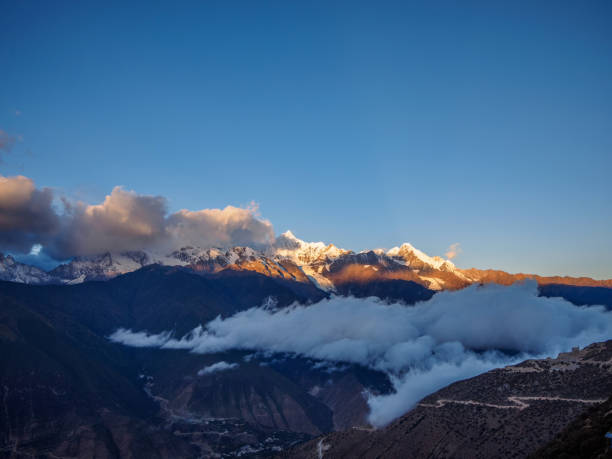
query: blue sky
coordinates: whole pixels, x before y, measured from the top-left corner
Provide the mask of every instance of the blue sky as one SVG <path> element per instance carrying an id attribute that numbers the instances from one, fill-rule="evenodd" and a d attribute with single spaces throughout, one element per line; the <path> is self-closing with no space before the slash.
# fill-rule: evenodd
<path id="1" fill-rule="evenodd" d="M 454 261 L 461 267 L 497 268 L 512 271 L 612 277 L 612 32 L 612 4 L 607 1 L 573 2 L 179 2 L 40 2 L 4 0 L 0 17 L 0 128 L 19 139 L 0 167 L 2 176 L 22 174 L 69 197 L 93 203 L 101 201 L 115 185 L 168 198 L 171 210 L 245 205 L 256 200 L 263 216 L 272 222 L 277 233 L 290 229 L 302 239 L 329 241 L 346 248 L 390 247 L 407 240 L 430 255 L 443 254 L 451 243 L 459 242 L 464 252 Z"/>

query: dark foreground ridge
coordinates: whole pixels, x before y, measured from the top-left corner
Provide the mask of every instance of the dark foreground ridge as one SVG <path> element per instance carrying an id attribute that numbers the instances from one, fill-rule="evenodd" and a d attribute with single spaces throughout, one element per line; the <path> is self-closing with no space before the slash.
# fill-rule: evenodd
<path id="1" fill-rule="evenodd" d="M 320 437 L 284 453 L 281 457 L 304 458 L 467 458 L 524 458 L 552 439 L 576 417 L 592 406 L 598 406 L 612 395 L 612 341 L 592 345 L 584 349 L 559 355 L 557 359 L 529 360 L 517 365 L 491 371 L 470 379 L 454 383 L 422 400 L 414 409 L 385 428 L 378 430 L 353 429 Z M 574 455 L 568 457 L 588 457 L 592 456 Z M 553 454 L 539 457 L 559 457 Z M 603 444 L 600 437 L 597 445 Z"/>
<path id="2" fill-rule="evenodd" d="M 199 355 L 183 351 L 133 348 L 110 342 L 106 337 L 120 326 L 159 332 L 172 327 L 179 336 L 219 315 L 227 316 L 274 298 L 279 308 L 297 302 L 308 304 L 324 298 L 324 293 L 307 285 L 250 272 L 226 272 L 210 275 L 199 275 L 175 268 L 152 266 L 103 282 L 89 282 L 73 286 L 34 286 L 0 281 L 0 457 L 130 457 L 143 458 L 266 456 L 329 431 L 365 424 L 367 405 L 362 394 L 366 389 L 378 393 L 391 390 L 386 375 L 357 366 L 317 367 L 308 359 L 252 356 L 239 352 Z M 221 361 L 237 366 L 233 370 L 199 375 L 200 370 Z"/>
<path id="3" fill-rule="evenodd" d="M 612 396 L 608 400 L 587 410 L 571 423 L 548 444 L 531 455 L 529 459 L 562 459 L 581 458 L 608 459 L 612 458 L 612 447 L 610 443 L 610 439 L 605 437 L 606 433 L 612 433 Z"/>

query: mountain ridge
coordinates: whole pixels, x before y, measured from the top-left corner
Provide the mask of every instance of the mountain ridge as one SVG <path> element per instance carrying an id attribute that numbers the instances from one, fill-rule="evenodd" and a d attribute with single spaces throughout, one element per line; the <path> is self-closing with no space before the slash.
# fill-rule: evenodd
<path id="1" fill-rule="evenodd" d="M 107 280 L 152 264 L 181 267 L 202 273 L 216 273 L 224 270 L 253 271 L 270 277 L 283 278 L 313 285 L 323 291 L 334 293 L 360 289 L 365 284 L 376 282 L 403 281 L 414 282 L 430 290 L 456 290 L 475 283 L 494 283 L 509 285 L 515 282 L 533 279 L 541 285 L 554 284 L 612 288 L 612 279 L 598 280 L 586 277 L 556 276 L 542 276 L 535 274 L 513 273 L 492 269 L 459 269 L 450 260 L 435 256 L 431 257 L 407 242 L 388 250 L 378 249 L 356 252 L 320 242 L 306 242 L 297 238 L 290 230 L 278 236 L 273 244 L 262 248 L 239 246 L 224 248 L 207 248 L 187 246 L 166 253 L 158 251 L 138 250 L 117 253 L 108 252 L 93 256 L 77 257 L 48 271 L 17 261 L 10 255 L 0 255 L 0 280 L 34 284 L 72 284 L 96 280 Z"/>

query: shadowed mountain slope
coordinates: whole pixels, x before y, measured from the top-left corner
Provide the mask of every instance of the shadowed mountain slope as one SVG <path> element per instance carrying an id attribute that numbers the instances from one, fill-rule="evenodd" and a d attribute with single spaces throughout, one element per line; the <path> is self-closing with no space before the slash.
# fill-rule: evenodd
<path id="1" fill-rule="evenodd" d="M 612 433 L 612 396 L 608 400 L 583 412 L 549 443 L 531 455 L 529 459 L 568 459 L 577 458 L 608 459 L 612 458 L 612 446 L 609 439 L 605 437 L 606 433 Z"/>
<path id="2" fill-rule="evenodd" d="M 66 314 L 100 334 L 107 335 L 120 327 L 157 332 L 170 329 L 181 335 L 219 315 L 225 317 L 245 309 L 260 305 L 270 297 L 280 306 L 286 306 L 296 301 L 303 303 L 318 301 L 326 294 L 310 285 L 268 277 L 257 273 L 231 271 L 208 275 L 197 275 L 179 268 L 152 265 L 105 282 L 89 282 L 72 286 L 31 286 L 14 283 L 0 283 L 0 298 L 19 298 L 20 302 L 39 312 L 56 316 Z"/>
<path id="3" fill-rule="evenodd" d="M 325 459 L 340 458 L 488 458 L 492 457 L 519 458 L 525 457 L 550 440 L 584 410 L 607 399 L 612 392 L 612 341 L 590 345 L 583 350 L 562 354 L 557 359 L 529 360 L 517 365 L 491 371 L 476 377 L 452 384 L 422 400 L 414 409 L 385 428 L 378 430 L 353 429 L 324 436 L 288 451 L 283 457 L 316 458 L 324 454 Z"/>
<path id="4" fill-rule="evenodd" d="M 72 286 L 35 286 L 0 281 L 0 389 L 2 396 L 0 415 L 0 457 L 22 457 L 32 454 L 67 457 L 207 457 L 214 453 L 237 453 L 247 445 L 253 445 L 262 454 L 337 428 L 365 422 L 367 407 L 362 394 L 366 388 L 375 392 L 391 386 L 385 376 L 356 366 L 330 372 L 325 368 L 316 368 L 313 361 L 294 358 L 289 361 L 256 356 L 246 359 L 246 353 L 234 352 L 212 355 L 198 355 L 183 351 L 132 348 L 109 342 L 107 336 L 119 326 L 154 332 L 172 329 L 178 336 L 220 315 L 224 317 L 271 300 L 278 308 L 297 302 L 306 303 L 324 298 L 325 293 L 311 286 L 250 272 L 223 272 L 202 276 L 182 269 L 153 265 L 105 282 L 90 282 Z M 199 371 L 221 361 L 233 362 L 234 370 L 207 374 Z M 355 408 L 350 413 L 339 409 L 350 400 Z"/>
<path id="5" fill-rule="evenodd" d="M 163 431 L 151 436 L 151 430 L 159 429 L 156 404 L 142 391 L 132 360 L 120 349 L 66 317 L 55 323 L 11 300 L 2 299 L 0 314 L 0 376 L 2 396 L 2 409 L 0 413 L 0 457 L 26 457 L 51 452 L 60 457 L 116 457 L 120 451 L 126 455 L 136 454 L 158 457 L 192 454 L 192 447 Z"/>

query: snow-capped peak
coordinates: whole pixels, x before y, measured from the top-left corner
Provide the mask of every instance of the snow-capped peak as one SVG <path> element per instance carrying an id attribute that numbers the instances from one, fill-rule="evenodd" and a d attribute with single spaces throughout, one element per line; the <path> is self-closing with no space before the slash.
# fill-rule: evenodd
<path id="1" fill-rule="evenodd" d="M 404 261 L 409 265 L 413 265 L 422 263 L 434 269 L 440 269 L 445 268 L 448 270 L 455 270 L 455 265 L 450 261 L 437 256 L 431 257 L 416 248 L 409 243 L 404 243 L 399 247 L 394 247 L 387 252 L 388 256 L 395 259 L 400 259 Z"/>
<path id="2" fill-rule="evenodd" d="M 132 251 L 114 254 L 108 253 L 98 255 L 77 257 L 68 263 L 60 265 L 48 273 L 64 282 L 72 282 L 78 279 L 87 280 L 104 280 L 122 274 L 134 271 L 144 266 L 152 263 L 150 255 L 143 251 Z"/>
<path id="3" fill-rule="evenodd" d="M 298 238 L 290 231 L 286 231 L 277 238 L 272 249 L 272 255 L 277 257 L 290 259 L 299 264 L 310 264 L 317 261 L 326 262 L 335 259 L 342 255 L 350 253 L 350 251 L 339 248 L 332 244 L 326 244 L 323 242 L 306 242 Z"/>
<path id="4" fill-rule="evenodd" d="M 12 256 L 0 253 L 0 280 L 33 284 L 38 284 L 49 283 L 53 281 L 52 275 L 51 276 L 40 268 L 16 261 Z"/>
<path id="5" fill-rule="evenodd" d="M 296 237 L 291 230 L 287 230 L 279 236 L 279 238 L 283 238 L 288 240 L 293 241 L 297 243 L 303 243 L 305 242 L 301 240 Z"/>

